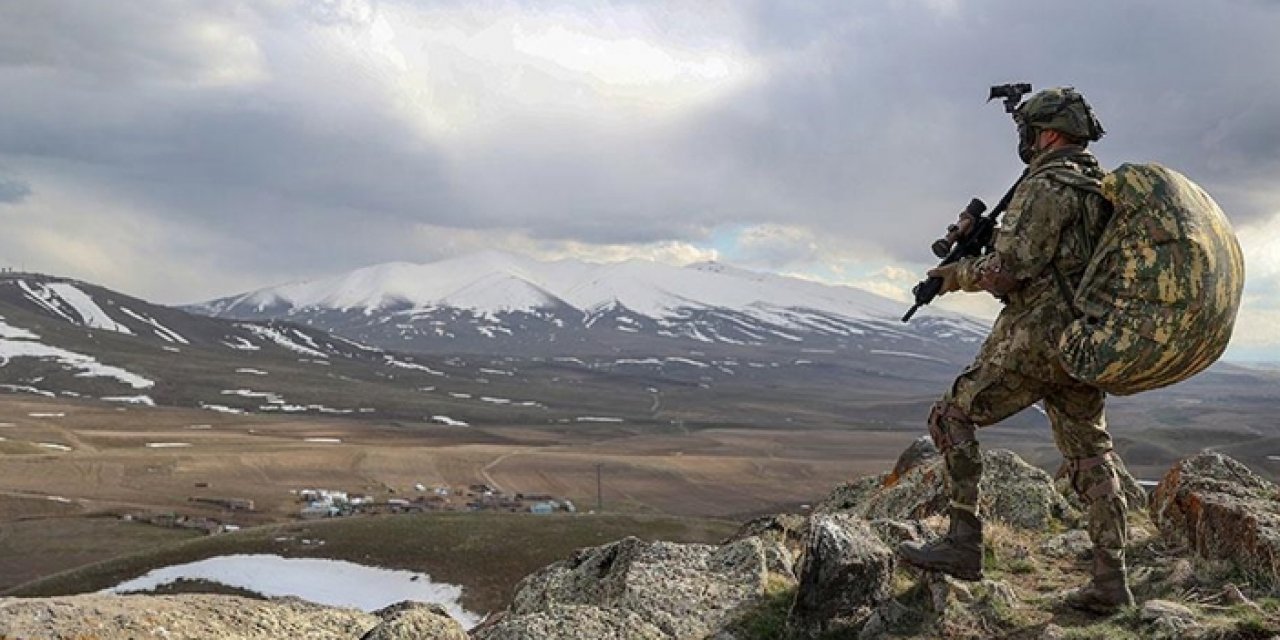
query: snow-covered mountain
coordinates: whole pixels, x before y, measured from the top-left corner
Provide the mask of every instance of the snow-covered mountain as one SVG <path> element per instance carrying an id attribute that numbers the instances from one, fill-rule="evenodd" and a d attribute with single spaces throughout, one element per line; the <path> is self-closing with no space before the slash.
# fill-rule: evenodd
<path id="1" fill-rule="evenodd" d="M 192 311 L 236 319 L 284 319 L 319 327 L 377 346 L 430 353 L 557 353 L 599 350 L 618 351 L 646 336 L 659 342 L 751 346 L 787 345 L 800 348 L 926 349 L 922 356 L 946 359 L 971 352 L 986 327 L 962 316 L 929 310 L 908 326 L 899 321 L 904 304 L 848 286 L 831 286 L 797 278 L 748 271 L 713 262 L 679 267 L 652 262 L 634 261 L 601 265 L 569 260 L 544 262 L 500 252 L 486 252 L 428 264 L 390 263 L 368 267 L 331 278 L 277 286 L 189 307 Z"/>

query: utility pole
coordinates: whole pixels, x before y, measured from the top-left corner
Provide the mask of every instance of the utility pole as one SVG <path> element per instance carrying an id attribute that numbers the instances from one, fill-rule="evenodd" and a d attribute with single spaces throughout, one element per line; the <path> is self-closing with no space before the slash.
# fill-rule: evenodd
<path id="1" fill-rule="evenodd" d="M 602 488 L 602 471 L 603 463 L 596 463 L 597 497 L 597 513 L 601 513 L 603 511 Z"/>

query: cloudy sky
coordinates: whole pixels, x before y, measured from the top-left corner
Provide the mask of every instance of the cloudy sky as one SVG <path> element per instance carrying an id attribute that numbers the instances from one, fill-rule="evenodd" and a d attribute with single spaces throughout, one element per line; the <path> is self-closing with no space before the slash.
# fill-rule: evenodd
<path id="1" fill-rule="evenodd" d="M 393 260 L 425 262 L 488 248 L 597 261 L 644 258 L 680 263 L 709 259 L 856 285 L 901 298 L 931 260 L 927 245 L 972 195 L 995 202 L 1019 171 L 1013 126 L 999 106 L 983 104 L 989 84 L 1026 80 L 1040 87 L 1072 83 L 1088 96 L 1110 134 L 1094 148 L 1105 165 L 1155 160 L 1180 169 L 1205 186 L 1228 211 L 1246 248 L 1250 288 L 1231 356 L 1280 360 L 1280 43 L 1280 1 L 1205 0 L 1034 2 L 1015 0 L 457 2 L 414 0 L 33 0 L 0 3 L 0 265 L 82 278 L 162 303 L 185 303 Z M 977 295 L 961 307 L 990 311 Z"/>

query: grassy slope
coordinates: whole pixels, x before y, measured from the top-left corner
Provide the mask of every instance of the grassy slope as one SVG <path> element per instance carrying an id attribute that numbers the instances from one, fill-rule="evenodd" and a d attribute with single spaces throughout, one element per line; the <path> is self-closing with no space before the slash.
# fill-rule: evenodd
<path id="1" fill-rule="evenodd" d="M 504 607 L 520 578 L 567 555 L 576 548 L 603 544 L 631 535 L 646 539 L 685 542 L 718 542 L 738 528 L 734 522 L 653 516 L 589 515 L 536 516 L 523 514 L 482 514 L 460 513 L 351 518 L 268 526 L 188 541 L 67 571 L 22 585 L 3 594 L 21 596 L 50 596 L 99 590 L 161 567 L 230 553 L 271 553 L 289 557 L 319 557 L 346 560 L 363 564 L 425 572 L 438 581 L 464 586 L 463 605 L 481 613 Z"/>

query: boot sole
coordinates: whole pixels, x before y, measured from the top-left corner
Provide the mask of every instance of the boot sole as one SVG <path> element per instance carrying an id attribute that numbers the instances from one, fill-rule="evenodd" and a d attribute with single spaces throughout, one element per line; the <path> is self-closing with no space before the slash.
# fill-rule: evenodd
<path id="1" fill-rule="evenodd" d="M 956 569 L 951 567 L 932 565 L 915 561 L 905 554 L 899 553 L 899 556 L 908 564 L 922 570 L 942 573 L 962 581 L 977 582 L 981 581 L 985 578 L 980 570 L 976 572 Z"/>

